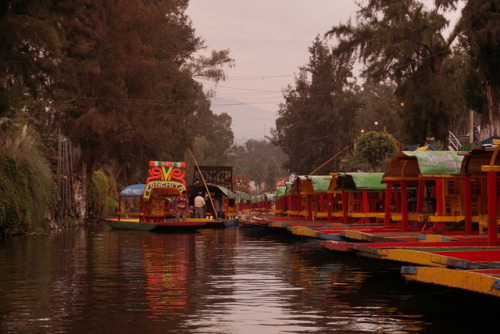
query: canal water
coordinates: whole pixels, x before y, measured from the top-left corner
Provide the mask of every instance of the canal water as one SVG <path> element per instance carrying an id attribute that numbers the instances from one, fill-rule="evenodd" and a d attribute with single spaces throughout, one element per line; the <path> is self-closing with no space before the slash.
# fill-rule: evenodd
<path id="1" fill-rule="evenodd" d="M 195 233 L 163 234 L 112 230 L 103 223 L 91 228 L 83 228 L 41 235 L 18 237 L 0 242 L 0 333 L 254 333 L 258 334 L 275 333 L 485 333 L 498 328 L 499 303 L 496 298 L 447 288 L 405 282 L 399 273 L 400 264 L 383 262 L 330 251 L 321 248 L 316 241 L 252 228 L 234 228 L 223 230 L 201 230 Z"/>

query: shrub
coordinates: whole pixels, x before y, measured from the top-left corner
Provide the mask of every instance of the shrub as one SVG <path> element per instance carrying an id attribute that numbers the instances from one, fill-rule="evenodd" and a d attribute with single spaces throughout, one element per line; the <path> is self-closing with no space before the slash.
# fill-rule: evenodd
<path id="1" fill-rule="evenodd" d="M 91 179 L 90 198 L 89 202 L 91 215 L 95 218 L 102 218 L 111 215 L 115 213 L 117 207 L 117 203 L 115 199 L 111 196 L 114 190 L 114 180 L 101 170 L 98 170 L 93 172 Z"/>
<path id="2" fill-rule="evenodd" d="M 3 196 L 0 196 L 0 235 L 3 236 L 25 233 L 29 231 L 30 212 L 29 207 L 29 191 L 26 179 L 21 170 L 13 159 L 4 155 L 0 160 L 0 192 Z"/>
<path id="3" fill-rule="evenodd" d="M 0 201 L 0 233 L 5 235 L 44 230 L 48 225 L 48 216 L 55 203 L 55 182 L 48 163 L 42 153 L 37 134 L 29 129 L 27 125 L 20 125 L 13 123 L 4 127 L 0 138 L 0 191 L 2 195 Z"/>
<path id="4" fill-rule="evenodd" d="M 379 132 L 371 131 L 365 133 L 358 138 L 356 142 L 356 146 L 353 152 L 342 162 L 347 171 L 352 171 L 359 170 L 367 172 L 369 171 L 373 172 L 378 170 L 382 170 L 384 165 L 387 163 L 390 158 L 398 152 L 398 148 L 395 139 L 390 135 Z"/>

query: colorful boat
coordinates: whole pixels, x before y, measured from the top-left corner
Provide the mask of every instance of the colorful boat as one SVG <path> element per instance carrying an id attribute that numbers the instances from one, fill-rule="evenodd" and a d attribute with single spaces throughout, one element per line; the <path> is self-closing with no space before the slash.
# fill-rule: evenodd
<path id="1" fill-rule="evenodd" d="M 121 229 L 159 232 L 185 230 L 192 230 L 205 227 L 218 228 L 223 228 L 237 225 L 235 206 L 235 196 L 233 192 L 223 186 L 215 185 L 195 185 L 187 187 L 185 180 L 185 162 L 150 161 L 147 180 L 145 184 L 136 184 L 127 187 L 120 192 L 117 216 L 105 220 L 112 229 Z M 185 190 L 192 205 L 195 196 L 201 191 L 206 196 L 206 188 L 214 199 L 207 201 L 207 213 L 205 218 L 192 218 L 193 213 L 190 209 L 186 214 L 186 219 L 181 220 L 176 218 L 175 200 Z M 220 200 L 221 218 L 216 214 L 212 204 L 216 200 Z"/>

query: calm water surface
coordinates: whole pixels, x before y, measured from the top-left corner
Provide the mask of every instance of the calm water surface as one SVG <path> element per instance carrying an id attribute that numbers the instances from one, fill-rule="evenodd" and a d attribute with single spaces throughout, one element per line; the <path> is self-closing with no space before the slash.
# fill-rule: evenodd
<path id="1" fill-rule="evenodd" d="M 84 228 L 38 236 L 29 236 L 0 241 L 0 333 L 310 333 L 484 333 L 493 324 L 496 328 L 499 301 L 495 298 L 456 290 L 405 282 L 399 273 L 400 265 L 366 259 L 322 249 L 315 241 L 250 229 L 201 230 L 197 233 L 173 234 L 115 231 L 103 224 L 90 228 Z"/>

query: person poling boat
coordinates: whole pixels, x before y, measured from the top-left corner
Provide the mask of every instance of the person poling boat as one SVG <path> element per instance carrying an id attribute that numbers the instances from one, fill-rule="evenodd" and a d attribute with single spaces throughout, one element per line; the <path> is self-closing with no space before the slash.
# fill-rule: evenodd
<path id="1" fill-rule="evenodd" d="M 176 217 L 177 221 L 186 221 L 186 216 L 189 209 L 189 200 L 188 198 L 185 190 L 183 190 L 181 194 L 177 197 L 175 201 Z"/>
<path id="2" fill-rule="evenodd" d="M 205 218 L 204 207 L 205 209 L 206 204 L 205 200 L 202 195 L 202 192 L 198 192 L 198 194 L 194 199 L 194 210 L 195 218 Z"/>

